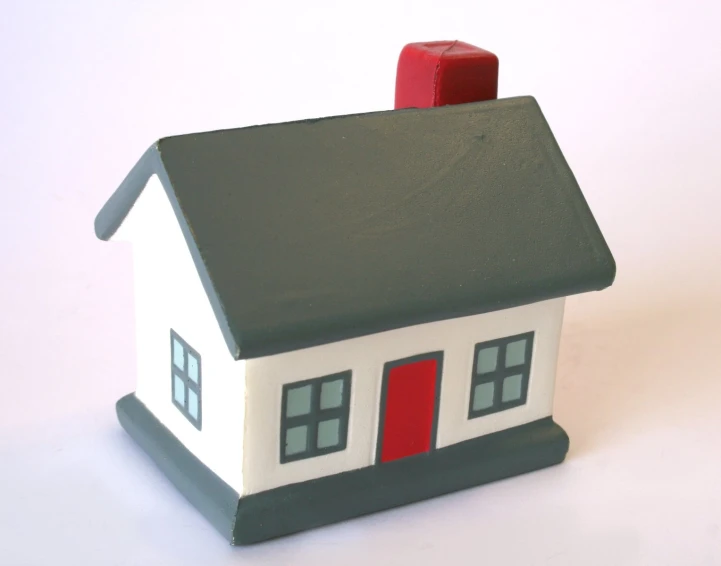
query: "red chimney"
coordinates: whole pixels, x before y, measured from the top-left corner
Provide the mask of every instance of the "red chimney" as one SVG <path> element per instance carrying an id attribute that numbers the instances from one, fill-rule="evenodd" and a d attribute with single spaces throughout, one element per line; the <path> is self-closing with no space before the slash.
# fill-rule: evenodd
<path id="1" fill-rule="evenodd" d="M 406 45 L 401 52 L 398 63 L 396 80 L 395 109 L 415 107 L 423 108 L 495 99 L 497 95 L 498 73 L 499 60 L 493 53 L 459 41 L 436 41 L 438 42 L 414 43 Z"/>

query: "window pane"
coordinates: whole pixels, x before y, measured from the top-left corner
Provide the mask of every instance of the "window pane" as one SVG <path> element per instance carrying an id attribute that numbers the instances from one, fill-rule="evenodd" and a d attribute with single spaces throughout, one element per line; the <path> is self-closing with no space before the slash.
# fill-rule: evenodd
<path id="1" fill-rule="evenodd" d="M 342 405 L 343 393 L 343 380 L 340 379 L 335 381 L 323 383 L 321 388 L 320 409 L 329 409 L 338 407 Z"/>
<path id="2" fill-rule="evenodd" d="M 479 374 L 492 372 L 496 370 L 497 365 L 498 351 L 499 349 L 496 345 L 495 347 L 485 348 L 479 351 L 476 370 Z"/>
<path id="3" fill-rule="evenodd" d="M 493 382 L 488 383 L 483 383 L 476 386 L 474 391 L 473 404 L 473 411 L 479 411 L 491 407 L 493 404 L 494 391 L 495 387 Z"/>
<path id="4" fill-rule="evenodd" d="M 335 446 L 339 444 L 340 432 L 340 419 L 333 419 L 320 422 L 318 426 L 317 447 L 320 449 Z"/>
<path id="5" fill-rule="evenodd" d="M 506 350 L 505 363 L 506 367 L 521 365 L 525 363 L 526 339 L 522 339 L 508 344 Z"/>
<path id="6" fill-rule="evenodd" d="M 285 450 L 286 456 L 292 455 L 304 452 L 307 450 L 308 427 L 305 425 L 291 428 L 286 431 Z"/>
<path id="7" fill-rule="evenodd" d="M 502 402 L 514 401 L 520 399 L 522 386 L 522 374 L 517 374 L 505 378 L 503 382 L 502 397 Z"/>
<path id="8" fill-rule="evenodd" d="M 188 411 L 191 416 L 196 420 L 198 419 L 198 397 L 196 393 L 192 389 L 188 389 Z"/>
<path id="9" fill-rule="evenodd" d="M 311 384 L 287 390 L 287 397 L 286 416 L 291 417 L 308 414 L 311 408 Z"/>
<path id="10" fill-rule="evenodd" d="M 199 364 L 197 358 L 188 351 L 188 375 L 193 382 L 198 383 L 199 368 Z"/>
<path id="11" fill-rule="evenodd" d="M 184 370 L 184 350 L 182 344 L 177 340 L 173 338 L 173 362 L 175 366 L 181 370 Z"/>
<path id="12" fill-rule="evenodd" d="M 178 376 L 174 374 L 174 398 L 177 403 L 184 406 L 185 402 L 185 384 L 183 380 Z"/>

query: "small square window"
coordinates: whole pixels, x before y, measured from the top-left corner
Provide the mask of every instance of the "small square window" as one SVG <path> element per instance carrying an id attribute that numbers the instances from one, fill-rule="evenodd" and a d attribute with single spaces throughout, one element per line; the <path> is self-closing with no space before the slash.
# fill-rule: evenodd
<path id="1" fill-rule="evenodd" d="M 299 460 L 321 456 L 344 450 L 347 442 L 349 423 L 351 384 L 351 371 L 339 373 L 298 382 L 285 384 L 282 388 L 280 431 L 280 463 L 285 464 Z"/>
<path id="2" fill-rule="evenodd" d="M 326 448 L 339 445 L 340 440 L 340 419 L 333 419 L 331 420 L 321 421 L 318 426 L 317 445 L 318 449 Z"/>
<path id="3" fill-rule="evenodd" d="M 305 452 L 307 449 L 308 428 L 306 424 L 301 426 L 291 428 L 286 431 L 285 448 L 285 452 L 286 456 L 294 455 Z"/>
<path id="4" fill-rule="evenodd" d="M 177 339 L 173 339 L 173 362 L 176 367 L 181 370 L 185 370 L 184 357 L 184 350 L 182 345 Z"/>
<path id="5" fill-rule="evenodd" d="M 471 381 L 468 402 L 468 418 L 485 417 L 489 415 L 523 405 L 527 402 L 531 369 L 531 360 L 533 347 L 534 331 L 526 333 L 500 338 L 476 344 L 473 363 L 471 370 Z"/>
<path id="6" fill-rule="evenodd" d="M 310 413 L 311 407 L 311 385 L 307 385 L 287 390 L 287 397 L 286 416 L 289 417 L 301 416 Z"/>
<path id="7" fill-rule="evenodd" d="M 520 399 L 522 391 L 522 380 L 523 376 L 521 374 L 517 374 L 504 378 L 502 392 L 502 402 L 508 402 Z"/>
<path id="8" fill-rule="evenodd" d="M 476 372 L 479 374 L 491 373 L 495 371 L 497 367 L 498 352 L 499 350 L 498 345 L 493 347 L 485 348 L 479 351 L 478 355 Z"/>
<path id="9" fill-rule="evenodd" d="M 506 348 L 505 365 L 507 367 L 522 365 L 525 363 L 525 356 L 527 339 L 523 339 L 509 343 Z"/>
<path id="10" fill-rule="evenodd" d="M 493 404 L 495 387 L 493 382 L 486 383 L 482 383 L 475 386 L 472 409 L 473 407 L 473 411 L 481 411 L 490 408 Z"/>
<path id="11" fill-rule="evenodd" d="M 199 364 L 197 358 L 190 353 L 188 353 L 188 376 L 191 380 L 197 384 L 199 379 Z"/>
<path id="12" fill-rule="evenodd" d="M 175 401 L 180 405 L 183 406 L 185 405 L 185 384 L 183 380 L 178 375 L 174 375 L 174 382 L 173 393 Z"/>
<path id="13" fill-rule="evenodd" d="M 323 383 L 321 387 L 320 408 L 321 410 L 335 408 L 341 406 L 343 398 L 343 382 L 342 378 L 337 380 Z"/>

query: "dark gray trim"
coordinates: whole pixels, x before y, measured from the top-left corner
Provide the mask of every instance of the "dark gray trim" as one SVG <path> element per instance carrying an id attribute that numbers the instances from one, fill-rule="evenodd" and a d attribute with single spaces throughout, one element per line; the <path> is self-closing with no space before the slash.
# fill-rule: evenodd
<path id="1" fill-rule="evenodd" d="M 186 418 L 195 428 L 202 431 L 202 416 L 203 412 L 202 391 L 202 362 L 200 354 L 193 348 L 176 332 L 171 327 L 170 332 L 170 353 L 171 399 L 173 404 Z M 198 360 L 198 379 L 196 384 L 189 376 L 188 369 L 188 354 L 192 354 Z M 184 367 L 181 371 L 174 363 L 174 346 L 173 341 L 180 343 L 183 348 Z M 177 375 L 183 380 L 184 386 L 184 404 L 180 405 L 176 400 L 175 395 L 175 375 Z M 189 398 L 188 391 L 192 391 L 196 394 L 198 401 L 198 412 L 197 417 L 193 417 L 189 410 Z"/>
<path id="2" fill-rule="evenodd" d="M 279 488 L 244 497 L 240 500 L 233 538 L 233 544 L 250 544 L 418 501 L 557 464 L 563 460 L 568 450 L 568 436 L 550 417 L 486 436 L 438 449 L 422 458 L 412 457 Z"/>
<path id="3" fill-rule="evenodd" d="M 532 364 L 533 345 L 535 336 L 534 331 L 521 334 L 487 341 L 475 345 L 472 372 L 468 414 L 469 419 L 477 418 L 526 404 Z M 494 383 L 494 396 L 493 403 L 490 407 L 480 410 L 473 410 L 473 402 L 475 387 L 482 383 Z M 517 400 L 506 402 L 502 401 L 503 378 L 520 373 L 522 377 L 521 397 Z M 526 339 L 525 362 L 521 365 L 505 367 L 506 348 L 508 344 L 522 339 Z M 482 374 L 478 374 L 476 370 L 480 350 L 498 346 L 497 363 L 495 371 Z"/>
<path id="4" fill-rule="evenodd" d="M 440 401 L 441 383 L 443 371 L 444 351 L 436 351 L 387 362 L 384 366 L 382 380 L 382 387 L 379 416 L 379 423 L 376 446 L 376 452 L 375 461 L 377 465 L 388 465 L 384 463 L 381 463 L 381 459 L 386 412 L 388 383 L 390 371 L 396 367 L 420 361 L 432 359 L 437 361 L 434 403 L 434 413 L 432 425 L 431 436 L 430 453 L 435 449 L 436 443 Z M 408 458 L 421 457 L 429 453 L 419 453 L 419 454 L 407 457 Z"/>
<path id="5" fill-rule="evenodd" d="M 282 389 L 280 440 L 280 460 L 281 464 L 314 457 L 345 450 L 347 443 L 347 437 L 349 417 L 352 381 L 352 370 L 342 372 L 321 377 L 285 384 Z M 287 391 L 307 385 L 311 386 L 311 406 L 310 413 L 292 417 L 286 417 L 287 405 Z M 317 434 L 319 423 L 324 420 L 335 419 L 340 419 L 339 444 L 324 448 L 317 448 Z M 305 452 L 289 455 L 285 455 L 285 438 L 287 429 L 303 425 L 308 427 L 307 445 Z M 340 407 L 321 410 L 320 405 L 321 392 L 323 383 L 336 381 L 343 380 L 342 402 Z"/>
<path id="6" fill-rule="evenodd" d="M 160 175 L 164 170 L 159 154 L 157 144 L 154 144 L 148 148 L 136 164 L 127 175 L 118 188 L 104 205 L 97 215 L 94 223 L 95 233 L 98 238 L 106 241 L 110 239 L 120 226 L 142 192 L 149 178 L 154 174 Z M 166 179 L 168 175 L 163 175 Z"/>
<path id="7" fill-rule="evenodd" d="M 151 173 L 157 173 L 167 192 L 228 347 L 236 360 L 271 355 L 412 325 L 489 312 L 606 287 L 614 281 L 616 264 L 585 200 L 535 100 L 531 96 L 461 105 L 364 114 L 162 138 L 146 153 L 96 217 L 96 234 L 107 240 L 125 218 Z"/>
<path id="8" fill-rule="evenodd" d="M 132 393 L 117 401 L 117 412 L 120 423 L 178 489 L 210 522 L 215 528 L 233 544 L 250 544 L 418 501 L 560 463 L 568 451 L 568 436 L 550 417 L 500 432 L 437 449 L 422 458 L 411 457 L 266 491 L 240 498 L 238 494 L 186 449 L 150 412 Z"/>
<path id="9" fill-rule="evenodd" d="M 120 399 L 116 405 L 119 422 L 127 432 L 141 447 L 176 487 L 226 539 L 231 540 L 234 526 L 239 498 L 239 494 L 224 482 L 183 446 L 177 438 L 131 393 Z"/>

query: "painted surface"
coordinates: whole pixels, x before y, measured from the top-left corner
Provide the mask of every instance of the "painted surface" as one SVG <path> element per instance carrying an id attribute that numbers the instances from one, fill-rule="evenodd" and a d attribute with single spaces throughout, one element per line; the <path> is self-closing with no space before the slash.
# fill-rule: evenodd
<path id="1" fill-rule="evenodd" d="M 535 333 L 531 332 L 478 344 L 473 364 L 474 372 L 469 407 L 469 418 L 477 418 L 525 404 L 527 397 Z"/>
<path id="2" fill-rule="evenodd" d="M 550 417 L 510 429 L 435 451 L 424 457 L 402 459 L 387 465 L 370 466 L 346 473 L 329 476 L 320 480 L 295 484 L 241 498 L 234 527 L 233 544 L 249 544 L 421 500 L 561 463 L 568 451 L 568 436 Z M 391 560 L 382 563 L 416 563 L 410 560 Z M 435 531 L 424 536 L 435 536 Z"/>
<path id="3" fill-rule="evenodd" d="M 429 452 L 432 446 L 433 427 L 437 401 L 436 389 L 440 359 L 433 357 L 392 366 L 386 373 L 385 394 L 381 407 L 382 419 L 380 438 L 381 445 L 380 462 L 387 462 L 421 453 Z"/>
<path id="4" fill-rule="evenodd" d="M 134 201 L 148 167 L 163 168 L 173 181 L 171 200 L 195 260 L 231 353 L 237 360 L 263 357 L 424 323 L 488 312 L 610 286 L 615 276 L 615 262 L 535 99 L 525 97 L 441 107 L 337 117 L 162 138 L 149 150 L 98 214 L 95 231 L 101 238 L 112 232 Z"/>
<path id="5" fill-rule="evenodd" d="M 351 371 L 308 381 L 286 385 L 283 389 L 282 413 L 280 462 L 287 462 L 307 458 L 311 458 L 345 449 L 346 443 L 349 411 L 351 394 Z"/>
<path id="6" fill-rule="evenodd" d="M 246 364 L 246 412 L 243 471 L 243 495 L 371 465 L 375 463 L 384 366 L 389 362 L 430 352 L 443 351 L 443 361 L 436 447 L 442 447 L 551 416 L 559 338 L 565 300 L 561 298 L 481 315 L 419 325 L 292 352 L 248 360 Z M 346 450 L 318 457 L 281 464 L 279 457 L 282 389 L 285 384 L 352 370 L 352 392 Z M 524 405 L 475 419 L 468 419 L 475 348 L 477 343 L 534 331 L 531 373 L 527 401 Z"/>
<path id="7" fill-rule="evenodd" d="M 497 93 L 499 60 L 495 55 L 487 51 L 460 41 L 437 41 L 422 43 L 412 43 L 405 46 L 399 57 L 396 79 L 395 102 L 395 109 L 436 107 L 454 104 L 461 104 L 496 99 Z"/>
<path id="8" fill-rule="evenodd" d="M 244 390 L 244 362 L 236 362 L 230 355 L 169 201 L 158 177 L 154 175 L 113 239 L 132 241 L 135 290 L 136 335 L 138 368 L 137 397 L 189 450 L 235 490 L 240 493 L 243 485 L 242 470 Z M 198 430 L 173 404 L 172 393 L 170 333 L 171 328 L 201 355 L 203 380 L 201 401 L 202 411 L 202 430 Z"/>

